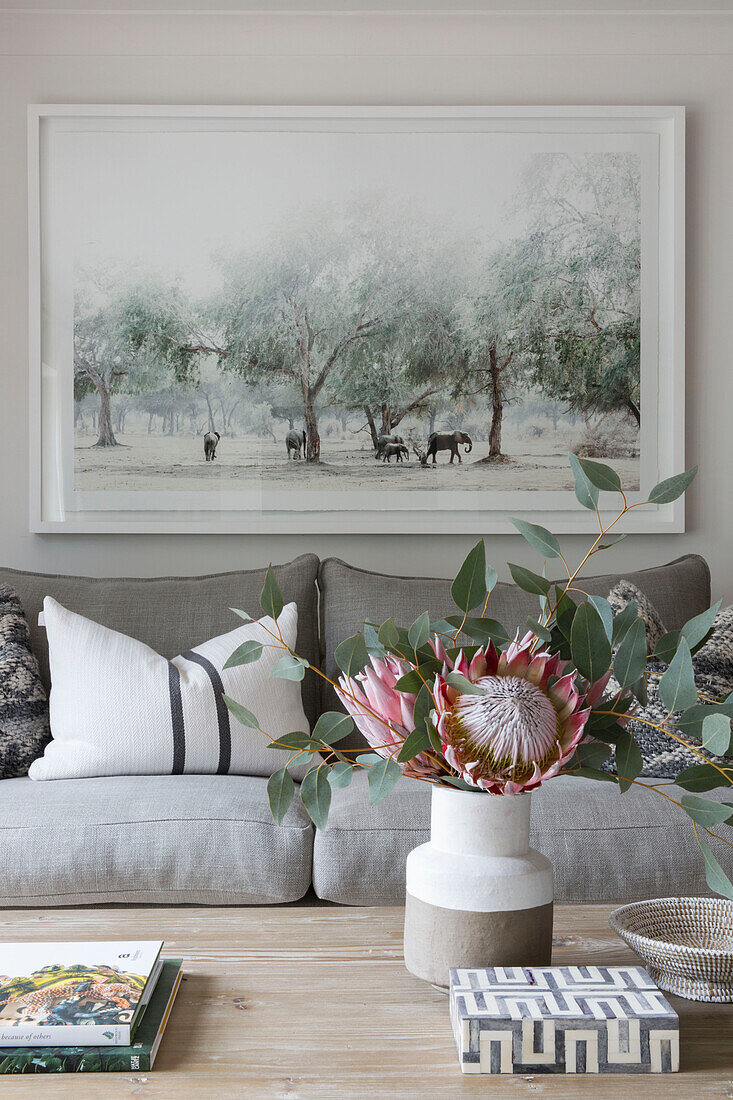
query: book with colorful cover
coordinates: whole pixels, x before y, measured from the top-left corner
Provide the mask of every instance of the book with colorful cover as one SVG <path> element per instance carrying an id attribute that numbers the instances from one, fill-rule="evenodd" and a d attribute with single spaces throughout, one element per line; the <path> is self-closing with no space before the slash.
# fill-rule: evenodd
<path id="1" fill-rule="evenodd" d="M 109 1047 L 89 1047 L 85 1046 L 0 1048 L 0 1074 L 50 1073 L 57 1072 L 114 1072 L 147 1071 L 152 1070 L 182 977 L 182 959 L 167 959 L 162 962 L 160 978 L 139 1022 L 134 1042 L 129 1046 Z"/>
<path id="2" fill-rule="evenodd" d="M 162 941 L 116 941 L 76 943 L 0 943 L 0 1046 L 117 1046 L 130 1044 L 140 1015 L 151 993 L 160 968 L 159 959 Z"/>

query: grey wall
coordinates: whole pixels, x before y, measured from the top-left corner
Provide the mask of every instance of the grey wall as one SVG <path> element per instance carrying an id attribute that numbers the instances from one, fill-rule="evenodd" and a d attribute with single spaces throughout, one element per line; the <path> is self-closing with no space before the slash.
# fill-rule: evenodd
<path id="1" fill-rule="evenodd" d="M 636 536 L 608 553 L 603 565 L 621 570 L 667 560 L 693 549 L 712 563 L 714 594 L 731 597 L 733 586 L 733 518 L 731 506 L 731 299 L 733 291 L 733 17 L 729 2 L 705 4 L 708 13 L 675 13 L 647 3 L 645 12 L 590 11 L 602 5 L 565 4 L 565 14 L 548 12 L 548 3 L 534 0 L 535 12 L 432 13 L 204 14 L 118 11 L 50 11 L 0 3 L 0 438 L 3 456 L 0 483 L 0 562 L 17 567 L 96 574 L 150 574 L 207 572 L 284 560 L 306 549 L 387 571 L 450 576 L 472 540 L 438 530 L 431 537 L 97 536 L 30 536 L 27 530 L 27 470 L 25 429 L 27 412 L 26 109 L 27 102 L 131 103 L 426 104 L 683 104 L 688 108 L 687 231 L 687 464 L 700 463 L 701 472 L 688 497 L 688 529 L 685 535 Z M 492 537 L 489 550 L 497 566 L 506 559 L 532 563 L 518 537 Z M 580 552 L 586 540 L 577 535 L 564 539 L 572 555 Z"/>

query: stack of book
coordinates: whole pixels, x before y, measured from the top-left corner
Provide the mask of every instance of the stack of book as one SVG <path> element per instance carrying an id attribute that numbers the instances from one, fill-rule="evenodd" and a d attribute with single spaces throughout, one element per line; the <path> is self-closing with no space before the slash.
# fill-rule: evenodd
<path id="1" fill-rule="evenodd" d="M 0 1073 L 143 1071 L 152 1069 L 181 979 L 182 959 L 161 959 L 162 940 L 129 942 L 47 943 L 0 943 Z"/>

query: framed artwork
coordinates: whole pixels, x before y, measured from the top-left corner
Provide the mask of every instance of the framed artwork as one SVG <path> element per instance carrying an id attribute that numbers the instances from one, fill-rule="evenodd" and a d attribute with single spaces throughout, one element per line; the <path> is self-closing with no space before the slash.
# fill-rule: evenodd
<path id="1" fill-rule="evenodd" d="M 632 503 L 684 466 L 684 109 L 663 107 L 414 108 L 51 106 L 29 108 L 31 530 L 42 532 L 503 532 L 511 513 L 562 531 L 589 531 L 597 521 L 575 499 L 568 452 L 599 459 L 617 469 Z M 684 504 L 634 509 L 626 526 L 639 531 L 682 531 Z"/>

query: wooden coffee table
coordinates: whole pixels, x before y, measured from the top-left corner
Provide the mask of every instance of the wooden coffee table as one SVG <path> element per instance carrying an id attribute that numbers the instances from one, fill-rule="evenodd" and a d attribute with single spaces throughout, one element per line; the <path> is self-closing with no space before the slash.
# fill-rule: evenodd
<path id="1" fill-rule="evenodd" d="M 213 1098 L 276 1098 L 280 1100 L 386 1098 L 481 1097 L 604 1098 L 626 1100 L 630 1096 L 682 1100 L 733 1099 L 733 1006 L 711 1006 L 670 998 L 681 1017 L 681 1073 L 674 1076 L 569 1076 L 465 1077 L 459 1070 L 448 1014 L 448 998 L 411 976 L 402 966 L 402 909 L 303 906 L 262 908 L 112 908 L 80 910 L 0 910 L 0 940 L 165 938 L 167 955 L 183 956 L 185 976 L 154 1070 L 146 1074 L 81 1074 L 3 1077 L 0 1088 L 11 1097 L 88 1097 Z M 617 964 L 639 961 L 607 927 L 608 906 L 559 907 L 556 912 L 554 963 Z"/>

